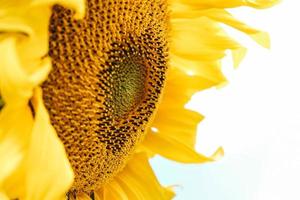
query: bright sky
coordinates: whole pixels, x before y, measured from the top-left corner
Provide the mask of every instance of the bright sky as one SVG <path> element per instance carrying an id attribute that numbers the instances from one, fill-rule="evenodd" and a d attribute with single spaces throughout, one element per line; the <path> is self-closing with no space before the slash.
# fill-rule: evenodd
<path id="1" fill-rule="evenodd" d="M 174 184 L 181 185 L 177 189 L 177 200 L 300 200 L 300 192 L 300 82 L 300 1 L 294 0 L 284 0 L 281 4 L 268 10 L 255 11 L 245 8 L 231 11 L 235 16 L 253 26 L 270 32 L 272 43 L 271 51 L 261 48 L 248 38 L 233 30 L 227 30 L 232 34 L 240 39 L 241 43 L 248 47 L 248 54 L 238 69 L 234 70 L 229 56 L 224 61 L 224 71 L 230 83 L 225 88 L 207 90 L 194 96 L 189 106 L 199 111 L 206 116 L 205 120 L 198 126 L 197 151 L 210 155 L 218 146 L 223 146 L 225 150 L 225 156 L 222 160 L 215 163 L 202 165 L 185 165 L 179 164 L 159 158 L 152 159 L 152 164 L 162 183 L 167 185 Z"/>

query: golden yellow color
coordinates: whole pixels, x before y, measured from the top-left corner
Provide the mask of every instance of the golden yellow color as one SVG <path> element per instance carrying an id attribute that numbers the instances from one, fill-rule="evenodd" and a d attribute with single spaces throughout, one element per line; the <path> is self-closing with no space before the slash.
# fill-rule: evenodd
<path id="1" fill-rule="evenodd" d="M 239 64 L 246 52 L 245 48 L 230 38 L 220 26 L 222 22 L 247 34 L 264 47 L 270 47 L 267 33 L 256 30 L 238 21 L 225 8 L 248 6 L 255 8 L 266 8 L 277 2 L 273 0 L 162 0 L 67 0 L 0 0 L 0 178 L 0 199 L 41 200 L 72 199 L 123 200 L 167 200 L 173 198 L 172 188 L 160 186 L 148 162 L 149 158 L 157 154 L 176 161 L 186 163 L 202 163 L 214 161 L 224 154 L 221 147 L 211 156 L 204 156 L 194 150 L 197 125 L 204 117 L 183 107 L 195 92 L 223 84 L 226 80 L 221 71 L 220 61 L 225 55 L 225 50 L 231 50 L 235 66 Z"/>
<path id="2" fill-rule="evenodd" d="M 53 8 L 49 29 L 49 54 L 52 59 L 53 69 L 43 86 L 45 104 L 48 109 L 52 123 L 64 144 L 75 173 L 75 181 L 71 191 L 89 193 L 105 184 L 124 168 L 136 147 L 142 140 L 151 117 L 156 107 L 164 82 L 168 56 L 167 43 L 169 22 L 167 2 L 163 0 L 146 1 L 142 0 L 128 1 L 109 1 L 87 1 L 87 6 L 85 18 L 79 21 L 73 18 L 72 11 L 59 6 Z"/>

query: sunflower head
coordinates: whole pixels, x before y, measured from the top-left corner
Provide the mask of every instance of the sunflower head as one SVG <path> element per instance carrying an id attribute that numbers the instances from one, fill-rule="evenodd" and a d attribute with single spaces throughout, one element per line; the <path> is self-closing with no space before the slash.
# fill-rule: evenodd
<path id="1" fill-rule="evenodd" d="M 64 145 L 75 173 L 75 182 L 72 190 L 88 192 L 104 184 L 124 167 L 129 157 L 144 136 L 145 130 L 154 111 L 164 84 L 168 55 L 167 51 L 168 19 L 167 2 L 163 0 L 148 1 L 112 0 L 95 1 L 89 0 L 87 4 L 86 17 L 82 20 L 74 20 L 72 11 L 59 6 L 54 5 L 49 28 L 50 38 L 49 54 L 52 59 L 53 69 L 42 87 L 43 91 L 45 104 L 49 111 L 51 121 Z"/>
<path id="2" fill-rule="evenodd" d="M 225 24 L 245 33 L 264 47 L 269 47 L 268 34 L 250 27 L 235 19 L 226 9 L 241 6 L 264 8 L 273 5 L 278 0 L 86 0 L 0 0 L 0 194 L 0 199 L 41 200 L 57 200 L 66 199 L 129 200 L 171 200 L 174 194 L 171 188 L 163 187 L 158 181 L 147 160 L 155 154 L 183 163 L 202 163 L 214 161 L 224 154 L 221 147 L 211 156 L 206 156 L 195 151 L 195 145 L 197 124 L 204 118 L 199 113 L 186 109 L 185 105 L 195 92 L 223 84 L 226 80 L 221 71 L 221 61 L 227 50 L 231 50 L 235 66 L 238 65 L 245 54 L 245 48 L 228 36 L 219 23 Z"/>

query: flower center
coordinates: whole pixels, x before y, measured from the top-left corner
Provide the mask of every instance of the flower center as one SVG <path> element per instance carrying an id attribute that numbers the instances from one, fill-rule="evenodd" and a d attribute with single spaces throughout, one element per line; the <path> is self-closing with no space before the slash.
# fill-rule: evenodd
<path id="1" fill-rule="evenodd" d="M 111 96 L 106 98 L 106 104 L 111 107 L 112 111 L 112 115 L 116 118 L 126 117 L 129 112 L 140 104 L 146 92 L 145 90 L 146 82 L 147 71 L 146 62 L 142 61 L 144 59 L 137 54 L 142 52 L 134 49 L 126 51 L 122 51 L 124 47 L 120 45 L 116 50 L 112 50 L 109 54 L 109 62 L 107 62 L 108 69 L 104 72 L 108 78 L 109 84 L 110 85 L 107 89 L 104 84 L 103 90 L 108 90 L 106 91 L 111 92 Z M 103 74 L 99 75 L 103 77 Z"/>
<path id="2" fill-rule="evenodd" d="M 71 11 L 58 6 L 54 6 L 49 28 L 49 54 L 52 58 L 53 68 L 48 78 L 42 86 L 45 104 L 49 112 L 51 121 L 64 145 L 75 174 L 75 181 L 71 191 L 76 192 L 89 192 L 100 187 L 122 170 L 136 147 L 142 140 L 151 117 L 156 107 L 164 82 L 167 65 L 167 33 L 168 21 L 167 4 L 165 0 L 146 1 L 142 0 L 88 0 L 87 5 L 87 12 L 84 20 L 73 20 Z"/>

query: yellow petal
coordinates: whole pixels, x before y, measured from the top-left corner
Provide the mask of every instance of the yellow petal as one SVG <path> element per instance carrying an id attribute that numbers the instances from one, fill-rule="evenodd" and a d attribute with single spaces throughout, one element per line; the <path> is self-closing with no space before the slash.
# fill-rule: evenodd
<path id="1" fill-rule="evenodd" d="M 84 193 L 79 193 L 81 194 L 77 194 L 76 199 L 77 200 L 91 200 L 90 196 Z"/>
<path id="2" fill-rule="evenodd" d="M 40 89 L 36 91 L 36 95 L 34 99 L 36 115 L 35 123 L 33 129 L 32 138 L 28 154 L 27 167 L 27 199 L 36 200 L 44 199 L 47 200 L 51 200 L 60 199 L 69 189 L 73 181 L 73 172 L 68 160 L 64 147 L 50 123 L 49 117 L 45 108 L 42 103 L 42 95 Z"/>
<path id="3" fill-rule="evenodd" d="M 27 6 L 28 7 L 32 8 L 37 7 L 48 6 L 49 8 L 53 5 L 55 4 L 59 4 L 68 8 L 72 9 L 76 12 L 75 15 L 76 18 L 80 18 L 84 17 L 85 11 L 85 0 L 0 0 L 0 16 L 10 10 L 25 10 Z"/>
<path id="4" fill-rule="evenodd" d="M 179 61 L 183 60 L 183 62 L 176 62 L 170 67 L 165 86 L 164 92 L 158 108 L 156 116 L 157 120 L 160 116 L 159 112 L 163 115 L 168 115 L 170 112 L 169 108 L 172 108 L 172 112 L 178 112 L 178 110 L 182 110 L 193 94 L 197 92 L 211 87 L 216 86 L 226 81 L 224 77 L 219 68 L 220 65 L 215 62 L 210 64 L 207 66 L 203 65 L 198 67 L 197 62 L 184 60 L 179 58 Z M 184 70 L 185 65 L 181 66 L 182 63 L 190 64 Z M 190 70 L 192 74 L 188 74 Z M 164 119 L 164 116 L 160 118 Z M 160 121 L 156 120 L 154 121 Z"/>
<path id="5" fill-rule="evenodd" d="M 170 195 L 171 191 L 166 192 L 166 189 L 162 187 L 159 183 L 152 170 L 149 164 L 147 158 L 147 154 L 140 153 L 135 155 L 125 168 L 116 178 L 116 180 L 126 194 L 129 200 L 151 200 L 156 199 L 163 200 L 167 200 L 171 199 L 172 195 Z"/>
<path id="6" fill-rule="evenodd" d="M 230 13 L 224 10 L 220 9 L 212 9 L 205 12 L 207 17 L 211 17 L 210 18 L 223 23 L 243 32 L 250 36 L 252 39 L 262 46 L 266 48 L 269 48 L 270 46 L 270 41 L 268 33 L 260 31 L 256 29 L 250 27 L 234 18 Z"/>
<path id="7" fill-rule="evenodd" d="M 83 17 L 85 8 L 84 0 L 33 0 L 29 1 L 23 1 L 18 5 L 18 1 L 14 1 L 10 2 L 8 6 L 0 6 L 0 31 L 3 36 L 7 35 L 16 37 L 18 39 L 17 44 L 17 48 L 19 60 L 22 64 L 24 68 L 27 72 L 31 72 L 37 69 L 39 66 L 41 58 L 46 56 L 48 52 L 48 41 L 49 33 L 48 35 L 49 20 L 51 15 L 51 11 L 53 4 L 60 3 L 76 10 L 79 17 Z"/>
<path id="8" fill-rule="evenodd" d="M 94 200 L 103 200 L 103 192 L 99 190 L 97 191 L 95 191 L 94 194 Z"/>
<path id="9" fill-rule="evenodd" d="M 167 81 L 170 80 L 169 82 L 170 82 L 176 79 L 179 80 L 184 78 L 184 76 L 189 76 L 188 80 L 189 79 L 193 79 L 194 81 L 196 78 L 199 82 L 201 78 L 204 81 L 203 86 L 207 85 L 216 84 L 226 81 L 226 80 L 221 70 L 221 64 L 219 60 L 207 61 L 202 60 L 196 61 L 192 60 L 184 59 L 178 56 L 171 54 L 170 57 L 171 58 L 170 63 L 171 66 L 169 78 L 168 76 Z M 186 87 L 190 85 L 187 84 L 180 84 Z M 203 89 L 201 88 L 205 89 L 205 87 L 201 87 L 197 90 Z M 195 85 L 191 85 L 192 88 Z"/>
<path id="10" fill-rule="evenodd" d="M 33 85 L 32 83 L 28 82 L 28 78 L 20 65 L 17 54 L 16 49 L 16 42 L 14 38 L 7 38 L 0 41 L 0 53 L 1 57 L 0 62 L 0 92 L 3 99 L 8 104 L 12 104 L 17 101 L 21 102 L 21 104 L 26 104 L 28 100 L 32 95 L 32 91 Z"/>
<path id="11" fill-rule="evenodd" d="M 181 3 L 187 4 L 198 8 L 229 8 L 241 6 L 248 6 L 256 8 L 265 8 L 270 7 L 277 3 L 279 1 L 277 0 L 177 0 Z"/>
<path id="12" fill-rule="evenodd" d="M 0 189 L 4 191 L 12 199 L 16 198 L 28 200 L 41 199 L 47 199 L 52 200 L 64 198 L 73 180 L 73 173 L 67 158 L 64 148 L 50 123 L 47 112 L 42 103 L 41 92 L 37 89 L 35 99 L 36 104 L 34 108 L 35 114 L 34 123 L 31 111 L 28 105 L 29 101 L 33 94 L 33 90 L 43 81 L 45 80 L 51 68 L 51 63 L 50 58 L 46 56 L 48 52 L 48 24 L 53 4 L 62 2 L 66 6 L 76 9 L 81 17 L 84 13 L 84 1 L 79 0 L 53 1 L 42 1 L 29 0 L 13 1 L 0 0 L 0 53 L 1 57 L 0 62 L 0 93 L 5 105 L 0 114 L 1 121 L 0 126 L 0 163 L 3 167 L 0 172 Z"/>
<path id="13" fill-rule="evenodd" d="M 194 148 L 198 123 L 204 118 L 200 114 L 186 109 L 184 107 L 192 95 L 196 92 L 221 83 L 224 82 L 223 76 L 219 67 L 219 65 L 199 65 L 199 69 L 195 64 L 192 68 L 190 64 L 185 67 L 180 67 L 180 62 L 181 58 L 176 57 L 176 64 L 173 64 L 169 72 L 165 87 L 165 90 L 151 127 L 148 131 L 149 133 L 146 137 L 141 148 L 147 151 L 150 156 L 154 153 L 158 153 L 166 157 L 182 162 L 203 162 L 207 160 L 211 161 L 211 159 L 201 155 L 194 151 Z M 157 141 L 169 146 L 167 151 L 158 150 L 156 143 Z M 182 72 L 186 69 L 193 70 L 194 75 L 188 75 Z M 157 129 L 158 133 L 153 134 L 152 128 Z M 176 113 L 176 115 L 169 114 L 171 113 Z M 187 62 L 188 63 L 192 63 L 195 61 Z M 180 157 L 176 156 L 180 153 Z M 177 143 L 179 146 L 175 147 Z"/>
<path id="14" fill-rule="evenodd" d="M 0 200 L 9 200 L 9 199 L 6 194 L 2 191 L 0 189 Z"/>
<path id="15" fill-rule="evenodd" d="M 61 200 L 69 189 L 73 181 L 73 173 L 70 165 L 63 145 L 57 136 L 54 129 L 50 124 L 49 117 L 45 108 L 42 103 L 42 97 L 41 90 L 37 89 L 34 97 L 35 119 L 29 145 L 28 151 L 21 165 L 9 179 L 6 183 L 6 188 L 10 195 L 14 198 L 16 193 L 20 199 L 31 200 Z M 22 191 L 21 188 L 25 188 Z"/>
<path id="16" fill-rule="evenodd" d="M 150 128 L 142 146 L 146 150 L 180 162 L 198 163 L 216 160 L 214 156 L 208 157 L 197 153 L 194 148 L 198 124 L 204 117 L 197 113 L 183 108 L 194 93 L 212 86 L 218 85 L 224 82 L 224 77 L 221 72 L 220 67 L 216 62 L 205 62 L 207 65 L 202 62 L 196 63 L 196 61 L 190 61 L 182 59 L 179 57 L 172 56 L 171 58 L 175 59 L 175 63 L 173 63 L 168 75 L 162 100 L 151 126 L 158 130 L 156 133 Z M 186 68 L 194 73 L 190 76 L 187 71 L 183 72 Z M 185 62 L 187 63 L 187 67 L 179 65 Z M 218 154 L 222 153 L 221 149 L 218 149 Z M 176 115 L 169 114 L 171 113 L 176 113 Z M 158 148 L 163 146 L 166 148 Z"/>
<path id="17" fill-rule="evenodd" d="M 270 48 L 270 41 L 268 33 L 250 27 L 236 19 L 227 11 L 223 9 L 219 9 L 189 10 L 185 10 L 179 9 L 172 13 L 172 18 L 177 19 L 193 19 L 202 17 L 207 17 L 218 22 L 220 22 L 232 27 L 247 34 L 248 35 L 255 41 L 262 46 L 266 48 Z"/>
<path id="18" fill-rule="evenodd" d="M 40 65 L 38 70 L 31 74 L 26 73 L 26 72 L 19 61 L 18 53 L 16 49 L 16 39 L 10 37 L 4 39 L 0 41 L 0 53 L 1 57 L 0 62 L 0 92 L 3 99 L 7 104 L 27 104 L 27 102 L 32 95 L 32 91 L 35 86 L 39 84 L 44 80 L 45 80 L 51 68 L 51 64 L 49 59 L 41 60 Z"/>
<path id="19" fill-rule="evenodd" d="M 220 59 L 224 57 L 226 49 L 237 49 L 241 47 L 238 43 L 229 38 L 224 31 L 220 28 L 218 24 L 212 20 L 208 18 L 199 18 L 195 19 L 190 19 L 172 20 L 172 32 L 171 53 L 184 58 L 194 60 L 203 60 L 207 61 Z"/>
<path id="20" fill-rule="evenodd" d="M 23 64 L 31 64 L 31 62 L 36 62 L 33 60 L 39 60 L 48 53 L 48 22 L 51 14 L 51 10 L 50 6 L 46 7 L 45 6 L 32 9 L 27 8 L 17 10 L 17 9 L 8 12 L 5 16 L 1 17 L 0 22 L 0 30 L 4 32 L 10 32 L 11 34 L 15 32 L 19 34 L 18 39 L 18 50 L 20 58 Z"/>
<path id="21" fill-rule="evenodd" d="M 185 116 L 183 106 L 194 93 L 212 86 L 219 86 L 226 81 L 221 71 L 220 62 L 225 55 L 225 50 L 231 50 L 234 64 L 236 68 L 246 54 L 246 49 L 229 37 L 220 26 L 219 22 L 226 24 L 246 33 L 258 43 L 265 47 L 269 47 L 269 39 L 267 33 L 256 30 L 238 21 L 229 13 L 223 9 L 218 9 L 240 6 L 249 6 L 257 8 L 264 8 L 272 5 L 278 1 L 268 0 L 247 1 L 243 0 L 205 0 L 201 1 L 195 0 L 179 0 L 172 3 L 172 31 L 170 71 L 166 83 L 164 95 L 154 121 L 153 125 L 157 130 L 155 134 L 151 129 L 144 142 L 145 149 L 149 149 L 166 157 L 175 160 L 183 162 L 203 162 L 212 161 L 223 154 L 223 150 L 220 147 L 210 158 L 197 153 L 193 149 L 193 144 L 187 139 L 189 135 L 194 140 L 196 131 L 195 125 L 200 121 Z M 194 127 L 184 124 L 184 117 L 194 123 Z M 177 118 L 163 113 L 176 113 Z M 190 131 L 185 131 L 177 127 L 184 127 Z M 175 101 L 177 106 L 169 106 Z M 178 131 L 172 128 L 176 124 Z M 157 146 L 163 146 L 167 148 L 157 148 Z"/>
<path id="22" fill-rule="evenodd" d="M 175 196 L 175 194 L 172 187 L 166 187 L 164 190 L 164 195 L 166 199 L 173 199 Z"/>
<path id="23" fill-rule="evenodd" d="M 198 123 L 203 119 L 203 116 L 193 111 L 188 110 L 183 107 L 178 106 L 173 104 L 169 102 L 170 106 L 164 108 L 159 110 L 154 121 L 153 122 L 152 126 L 156 128 L 160 135 L 163 135 L 167 137 L 174 138 L 181 141 L 192 148 L 194 148 Z M 169 113 L 176 113 L 176 115 L 172 115 Z"/>
<path id="24" fill-rule="evenodd" d="M 237 68 L 245 56 L 247 52 L 247 49 L 242 47 L 241 48 L 230 51 L 232 52 L 233 64 L 235 68 Z"/>
<path id="25" fill-rule="evenodd" d="M 33 123 L 32 115 L 29 106 L 26 104 L 22 106 L 11 107 L 13 106 L 6 106 L 1 110 L 0 115 L 0 172 L 0 188 L 1 190 L 1 185 L 4 180 L 15 170 L 26 152 L 26 150 Z"/>
<path id="26" fill-rule="evenodd" d="M 125 200 L 129 200 L 126 193 L 125 192 L 116 180 L 112 180 L 112 181 L 105 185 L 102 189 L 103 190 L 96 191 L 95 194 L 99 200 L 116 200 L 120 199 Z"/>
<path id="27" fill-rule="evenodd" d="M 218 158 L 222 156 L 224 150 L 220 147 L 213 155 L 209 157 L 201 154 L 195 151 L 194 149 L 187 145 L 183 142 L 174 138 L 166 136 L 167 135 L 156 133 L 151 132 L 147 134 L 147 135 L 145 140 L 143 144 L 155 152 L 169 159 L 185 163 L 202 163 L 214 161 Z M 160 148 L 163 147 L 165 148 Z"/>

